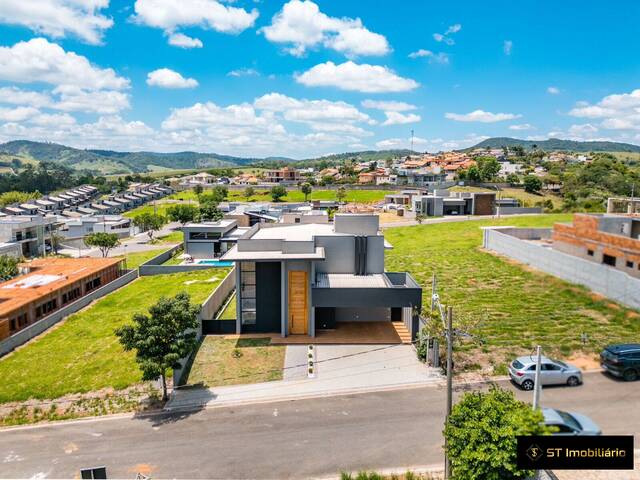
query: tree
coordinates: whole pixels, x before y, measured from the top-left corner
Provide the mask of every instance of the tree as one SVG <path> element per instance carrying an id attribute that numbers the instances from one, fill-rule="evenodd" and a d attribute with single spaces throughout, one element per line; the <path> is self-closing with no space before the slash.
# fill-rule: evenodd
<path id="1" fill-rule="evenodd" d="M 151 213 L 143 213 L 134 217 L 133 220 L 134 225 L 138 227 L 143 231 L 146 231 L 151 241 L 153 240 L 153 236 L 154 232 L 160 229 L 167 224 L 167 218 L 162 215 Z"/>
<path id="2" fill-rule="evenodd" d="M 219 186 L 214 187 L 212 194 L 215 200 L 219 203 L 227 199 L 228 195 L 228 189 L 227 187 L 222 185 L 217 185 Z"/>
<path id="3" fill-rule="evenodd" d="M 287 195 L 287 191 L 285 187 L 281 185 L 276 185 L 271 188 L 270 193 L 271 196 L 274 202 L 279 202 L 281 198 L 286 196 Z"/>
<path id="4" fill-rule="evenodd" d="M 417 214 L 416 217 L 415 217 L 418 224 L 422 224 L 427 218 L 427 216 L 423 214 Z"/>
<path id="5" fill-rule="evenodd" d="M 199 212 L 198 216 L 200 221 L 209 221 L 207 222 L 217 221 L 223 218 L 223 214 L 218 207 L 218 203 L 213 201 L 209 201 L 204 203 L 201 203 L 198 210 Z"/>
<path id="6" fill-rule="evenodd" d="M 96 232 L 88 235 L 84 238 L 84 242 L 87 246 L 94 247 L 98 247 L 102 254 L 102 257 L 107 257 L 110 250 L 114 248 L 120 244 L 117 234 L 108 233 L 102 232 Z"/>
<path id="7" fill-rule="evenodd" d="M 482 179 L 481 173 L 477 165 L 472 165 L 467 171 L 466 178 L 471 181 L 478 182 L 480 182 Z"/>
<path id="8" fill-rule="evenodd" d="M 312 192 L 312 187 L 310 183 L 305 183 L 301 185 L 300 189 L 301 191 L 304 195 L 305 202 L 307 201 L 309 196 Z"/>
<path id="9" fill-rule="evenodd" d="M 346 197 L 347 194 L 346 191 L 345 187 L 340 186 L 336 191 L 336 198 L 339 203 L 342 203 Z"/>
<path id="10" fill-rule="evenodd" d="M 493 157 L 479 157 L 477 161 L 480 177 L 484 181 L 489 181 L 495 179 L 498 175 L 500 171 L 501 166 L 497 159 Z"/>
<path id="11" fill-rule="evenodd" d="M 168 369 L 182 368 L 182 359 L 190 355 L 194 350 L 197 344 L 196 332 L 198 327 L 198 316 L 201 306 L 190 303 L 190 296 L 183 291 L 172 298 L 161 297 L 159 301 L 149 309 L 149 315 L 138 313 L 133 316 L 133 324 L 120 327 L 115 331 L 125 351 L 136 350 L 136 361 L 143 373 L 143 380 L 150 381 L 160 378 L 162 382 L 163 394 L 163 400 L 167 400 L 166 373 Z"/>
<path id="12" fill-rule="evenodd" d="M 255 191 L 254 187 L 250 186 L 247 186 L 244 190 L 243 195 L 246 201 L 247 200 L 248 201 L 251 197 L 255 195 Z"/>
<path id="13" fill-rule="evenodd" d="M 198 209 L 196 206 L 188 204 L 178 204 L 170 206 L 167 210 L 168 217 L 171 221 L 175 221 L 181 223 L 183 227 L 186 224 L 195 220 L 198 216 Z"/>
<path id="14" fill-rule="evenodd" d="M 515 173 L 510 173 L 506 176 L 506 180 L 509 184 L 514 185 L 516 185 L 520 183 L 520 179 L 518 175 Z"/>
<path id="15" fill-rule="evenodd" d="M 203 187 L 200 185 L 196 185 L 193 190 L 194 190 L 195 195 L 197 196 L 201 195 L 203 191 Z"/>
<path id="16" fill-rule="evenodd" d="M 534 175 L 528 175 L 524 177 L 523 183 L 525 191 L 529 193 L 539 193 L 542 188 L 542 182 L 540 178 Z"/>
<path id="17" fill-rule="evenodd" d="M 50 235 L 50 243 L 53 253 L 57 255 L 62 242 L 64 239 L 64 237 L 56 231 L 52 231 Z"/>
<path id="18" fill-rule="evenodd" d="M 13 256 L 5 255 L 0 255 L 0 280 L 5 281 L 10 279 L 18 275 L 18 266 L 19 260 Z"/>
<path id="19" fill-rule="evenodd" d="M 488 392 L 467 392 L 454 407 L 445 427 L 444 434 L 447 440 L 447 453 L 451 461 L 452 478 L 475 480 L 498 480 L 526 478 L 534 474 L 530 471 L 518 470 L 516 466 L 516 437 L 520 435 L 544 435 L 552 432 L 543 423 L 544 419 L 540 410 L 533 410 L 529 404 L 517 400 L 512 392 L 500 388 L 494 385 Z"/>

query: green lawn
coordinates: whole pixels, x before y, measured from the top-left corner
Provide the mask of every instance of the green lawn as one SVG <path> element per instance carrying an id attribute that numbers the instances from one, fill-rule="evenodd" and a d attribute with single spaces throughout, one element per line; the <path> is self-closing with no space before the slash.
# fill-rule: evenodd
<path id="1" fill-rule="evenodd" d="M 169 203 L 162 203 L 158 200 L 154 207 L 153 202 L 135 208 L 122 214 L 124 216 L 129 218 L 133 218 L 140 214 L 147 213 L 155 213 L 166 216 L 167 215 L 166 210 L 173 204 Z"/>
<path id="2" fill-rule="evenodd" d="M 270 345 L 270 338 L 252 338 L 228 339 L 218 336 L 205 336 L 191 367 L 187 381 L 187 385 L 197 385 L 206 387 L 263 382 L 282 379 L 282 372 L 286 347 Z"/>
<path id="3" fill-rule="evenodd" d="M 164 244 L 173 244 L 182 243 L 184 239 L 183 232 L 179 230 L 175 230 L 168 234 L 161 236 L 156 237 L 159 243 Z"/>
<path id="4" fill-rule="evenodd" d="M 142 264 L 154 257 L 162 253 L 165 249 L 160 248 L 158 249 L 132 253 L 128 253 L 126 257 L 127 269 L 136 269 Z M 121 254 L 120 258 L 125 258 L 125 256 Z"/>
<path id="5" fill-rule="evenodd" d="M 345 201 L 363 203 L 370 203 L 382 201 L 385 195 L 396 192 L 393 190 L 359 190 L 349 189 L 347 185 L 347 195 Z M 308 200 L 336 200 L 336 190 L 314 188 Z M 170 195 L 169 199 L 187 201 L 197 202 L 197 197 L 192 190 L 188 190 Z M 272 200 L 268 189 L 260 188 L 255 188 L 256 194 L 249 198 L 248 201 L 263 202 Z M 289 190 L 286 197 L 284 197 L 280 200 L 284 202 L 304 202 L 304 195 L 298 190 Z M 229 189 L 228 201 L 247 201 L 243 190 Z"/>
<path id="6" fill-rule="evenodd" d="M 385 237 L 395 248 L 386 254 L 386 268 L 390 271 L 409 271 L 423 287 L 423 303 L 428 307 L 432 274 L 437 273 L 440 295 L 444 303 L 453 305 L 456 316 L 473 321 L 479 319 L 483 320 L 476 331 L 487 343 L 483 347 L 468 343 L 461 346 L 457 364 L 469 369 L 488 364 L 499 366 L 497 373 L 504 373 L 505 362 L 516 354 L 529 353 L 539 342 L 547 353 L 567 358 L 576 353 L 583 352 L 591 356 L 609 342 L 636 340 L 640 337 L 640 315 L 613 302 L 594 295 L 586 289 L 524 267 L 481 250 L 482 236 L 480 227 L 493 224 L 540 227 L 551 226 L 555 221 L 570 221 L 570 215 L 544 215 L 532 217 L 513 217 L 495 221 L 473 221 L 425 225 L 385 229 Z M 588 336 L 587 345 L 581 346 L 581 335 L 584 331 Z"/>
<path id="7" fill-rule="evenodd" d="M 235 320 L 236 318 L 236 298 L 235 293 L 232 298 L 227 305 L 219 318 L 221 320 Z"/>
<path id="8" fill-rule="evenodd" d="M 181 291 L 187 291 L 196 303 L 203 302 L 230 270 L 224 268 L 219 269 L 159 276 L 142 277 L 119 290 L 99 300 L 89 307 L 74 315 L 36 340 L 0 360 L 0 403 L 26 400 L 30 398 L 47 399 L 57 398 L 70 393 L 82 393 L 110 387 L 121 389 L 141 381 L 141 375 L 131 352 L 124 353 L 114 332 L 116 328 L 129 321 L 135 312 L 144 312 L 162 296 L 171 296 Z"/>

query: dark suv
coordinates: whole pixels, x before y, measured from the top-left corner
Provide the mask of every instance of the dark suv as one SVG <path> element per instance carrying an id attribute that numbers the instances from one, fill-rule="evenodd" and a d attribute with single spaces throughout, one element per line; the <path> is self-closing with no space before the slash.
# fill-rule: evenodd
<path id="1" fill-rule="evenodd" d="M 617 377 L 621 377 L 626 381 L 632 381 L 640 378 L 640 344 L 618 344 L 608 346 L 600 353 L 601 367 L 611 374 Z"/>

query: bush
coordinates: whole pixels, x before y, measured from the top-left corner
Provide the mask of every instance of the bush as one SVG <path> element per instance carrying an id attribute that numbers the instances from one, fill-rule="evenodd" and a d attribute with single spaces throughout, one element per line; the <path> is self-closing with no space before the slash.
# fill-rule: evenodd
<path id="1" fill-rule="evenodd" d="M 526 478 L 533 475 L 532 471 L 519 470 L 516 466 L 516 455 L 517 435 L 544 435 L 550 433 L 550 429 L 543 424 L 543 416 L 540 410 L 533 410 L 530 405 L 515 398 L 514 393 L 494 386 L 487 392 L 467 392 L 454 407 L 445 427 L 444 434 L 447 440 L 447 453 L 451 462 L 452 478 L 470 480 L 501 480 Z"/>

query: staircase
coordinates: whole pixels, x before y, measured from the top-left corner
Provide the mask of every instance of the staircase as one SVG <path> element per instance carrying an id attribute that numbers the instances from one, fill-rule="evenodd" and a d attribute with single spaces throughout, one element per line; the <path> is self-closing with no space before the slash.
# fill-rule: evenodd
<path id="1" fill-rule="evenodd" d="M 396 322 L 391 322 L 396 332 L 400 339 L 403 344 L 411 344 L 411 335 L 404 323 L 401 320 Z"/>

